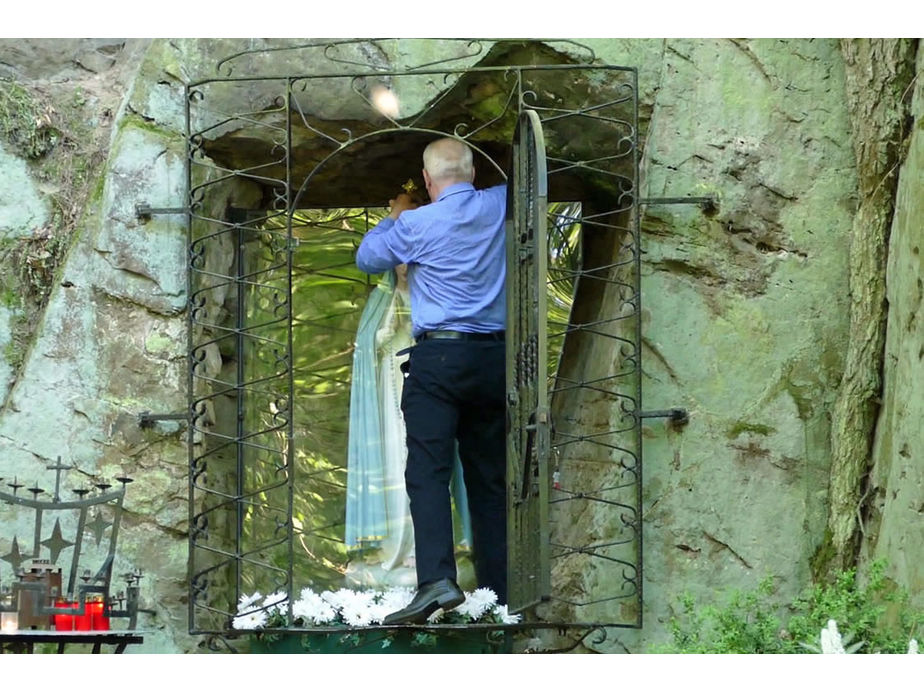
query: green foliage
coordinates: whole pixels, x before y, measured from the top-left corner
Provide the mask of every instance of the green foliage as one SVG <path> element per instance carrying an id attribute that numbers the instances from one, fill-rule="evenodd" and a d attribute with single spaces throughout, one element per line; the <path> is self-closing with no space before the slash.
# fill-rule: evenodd
<path id="1" fill-rule="evenodd" d="M 810 566 L 812 574 L 816 581 L 821 579 L 827 572 L 836 554 L 834 549 L 833 538 L 830 528 L 826 527 L 824 535 L 821 542 L 810 560 Z"/>
<path id="2" fill-rule="evenodd" d="M 911 638 L 920 638 L 924 614 L 914 612 L 909 608 L 907 595 L 896 588 L 885 576 L 885 560 L 879 560 L 872 564 L 866 581 L 861 585 L 854 568 L 840 573 L 831 584 L 815 584 L 792 604 L 793 613 L 788 628 L 795 642 L 814 643 L 818 641 L 820 630 L 831 620 L 835 620 L 844 632 L 845 645 L 849 641 L 864 641 L 863 652 L 904 653 Z"/>
<path id="3" fill-rule="evenodd" d="M 0 80 L 0 133 L 5 141 L 11 145 L 13 149 L 27 158 L 34 159 L 41 157 L 53 148 L 58 141 L 60 134 L 52 125 L 52 116 L 54 112 L 50 107 L 42 103 L 23 87 L 10 80 Z"/>
<path id="4" fill-rule="evenodd" d="M 569 322 L 576 284 L 576 277 L 581 267 L 581 210 L 580 203 L 550 203 L 547 223 L 548 237 L 548 273 L 549 279 L 547 291 L 548 372 L 552 387 L 562 351 Z"/>
<path id="5" fill-rule="evenodd" d="M 780 635 L 781 627 L 778 615 L 779 607 L 770 601 L 774 591 L 772 578 L 767 578 L 752 592 L 733 592 L 724 607 L 708 606 L 698 608 L 691 595 L 685 594 L 681 599 L 681 615 L 672 619 L 671 626 L 674 647 L 668 650 L 689 653 L 780 653 L 789 651 Z"/>
<path id="6" fill-rule="evenodd" d="M 427 649 L 435 647 L 437 640 L 436 635 L 430 632 L 418 631 L 413 634 L 411 641 L 411 646 L 416 648 Z"/>
<path id="7" fill-rule="evenodd" d="M 30 236 L 19 239 L 10 254 L 18 276 L 19 284 L 25 296 L 32 298 L 40 307 L 46 301 L 56 273 L 67 249 L 67 239 L 63 236 L 55 233 L 48 227 Z"/>
<path id="8" fill-rule="evenodd" d="M 0 304 L 10 309 L 11 315 L 9 340 L 2 356 L 16 373 L 23 362 L 36 321 L 33 316 L 45 306 L 66 248 L 64 240 L 45 227 L 33 235 L 9 240 L 0 246 Z"/>
<path id="9" fill-rule="evenodd" d="M 688 593 L 680 598 L 678 615 L 671 619 L 672 643 L 657 651 L 689 653 L 799 653 L 819 651 L 820 632 L 830 620 L 835 620 L 844 632 L 843 640 L 846 650 L 867 653 L 905 653 L 911 638 L 922 639 L 922 614 L 912 611 L 906 596 L 884 577 L 885 562 L 879 560 L 871 566 L 868 579 L 863 585 L 858 582 L 855 569 L 840 573 L 832 584 L 815 584 L 789 605 L 780 604 L 774 597 L 775 591 L 772 578 L 765 579 L 756 590 L 749 592 L 732 592 L 724 605 L 698 606 Z"/>
<path id="10" fill-rule="evenodd" d="M 17 291 L 10 287 L 3 284 L 3 279 L 0 279 L 0 303 L 9 308 L 18 309 L 21 305 L 22 301 Z"/>

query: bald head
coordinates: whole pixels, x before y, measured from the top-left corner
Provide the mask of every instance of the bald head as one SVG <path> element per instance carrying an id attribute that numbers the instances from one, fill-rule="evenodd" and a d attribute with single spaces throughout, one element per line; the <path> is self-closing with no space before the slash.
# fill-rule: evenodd
<path id="1" fill-rule="evenodd" d="M 423 152 L 424 176 L 431 198 L 436 199 L 440 190 L 453 184 L 461 182 L 472 182 L 474 178 L 473 157 L 471 149 L 463 142 L 450 138 L 443 138 L 431 142 Z"/>

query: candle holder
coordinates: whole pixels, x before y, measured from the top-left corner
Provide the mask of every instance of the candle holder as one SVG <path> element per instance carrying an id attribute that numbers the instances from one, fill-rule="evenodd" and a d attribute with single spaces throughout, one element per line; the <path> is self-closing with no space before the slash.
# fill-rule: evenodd
<path id="1" fill-rule="evenodd" d="M 70 599 L 57 599 L 54 604 L 56 612 L 53 616 L 54 627 L 56 631 L 71 631 L 75 630 L 75 625 L 76 613 L 79 609 L 79 602 L 68 600 Z"/>
<path id="2" fill-rule="evenodd" d="M 54 492 L 50 495 L 37 480 L 31 485 L 1 479 L 0 502 L 12 505 L 32 514 L 31 549 L 20 550 L 20 537 L 11 536 L 12 549 L 6 558 L 13 567 L 15 578 L 6 590 L 12 593 L 16 609 L 0 607 L 0 613 L 16 613 L 17 629 L 98 631 L 110 629 L 110 618 L 127 618 L 129 630 L 134 630 L 137 619 L 140 572 L 134 571 L 125 576 L 127 597 L 117 604 L 111 599 L 113 572 L 126 488 L 133 480 L 123 474 L 111 482 L 95 477 L 82 478 L 86 483 L 65 493 L 62 487 L 62 473 L 76 467 L 62 464 L 59 457 L 57 464 L 47 467 L 55 472 Z M 4 623 L 11 628 L 12 618 L 6 617 Z M 19 496 L 21 488 L 28 492 Z M 90 544 L 95 539 L 96 548 Z"/>
<path id="3" fill-rule="evenodd" d="M 94 631 L 108 631 L 110 628 L 110 619 L 106 614 L 107 610 L 105 601 L 103 597 L 99 596 L 87 602 L 86 606 L 90 619 L 90 629 Z"/>
<path id="4" fill-rule="evenodd" d="M 19 630 L 18 619 L 18 614 L 15 612 L 3 612 L 0 615 L 0 629 L 4 632 L 15 632 Z"/>
<path id="5" fill-rule="evenodd" d="M 86 602 L 78 614 L 74 617 L 74 630 L 79 631 L 88 631 L 92 630 L 92 619 L 89 608 L 90 603 Z"/>
<path id="6" fill-rule="evenodd" d="M 0 593 L 0 629 L 4 632 L 14 632 L 19 630 L 18 606 L 16 602 L 16 594 L 10 591 L 8 587 L 4 587 L 2 593 Z"/>

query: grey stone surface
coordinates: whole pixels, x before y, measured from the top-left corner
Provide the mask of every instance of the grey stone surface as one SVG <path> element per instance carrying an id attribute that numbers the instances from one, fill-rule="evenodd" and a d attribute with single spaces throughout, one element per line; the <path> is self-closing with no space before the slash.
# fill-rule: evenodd
<path id="1" fill-rule="evenodd" d="M 136 205 L 145 203 L 152 207 L 175 207 L 183 205 L 185 183 L 185 151 L 183 142 L 175 134 L 138 126 L 140 121 L 126 119 L 121 124 L 110 154 L 110 165 L 102 200 L 103 223 L 93 245 L 97 256 L 94 264 L 101 269 L 95 280 L 97 287 L 113 296 L 143 305 L 156 312 L 177 313 L 185 307 L 185 219 L 183 215 L 158 216 L 146 221 L 136 216 Z"/>
<path id="2" fill-rule="evenodd" d="M 122 49 L 126 39 L 86 38 L 59 38 L 55 39 L 27 38 L 2 38 L 0 42 L 0 75 L 21 79 L 57 79 L 76 78 L 89 72 L 97 73 L 112 67 L 118 54 Z"/>
<path id="3" fill-rule="evenodd" d="M 34 235 L 48 222 L 49 216 L 48 203 L 29 173 L 26 163 L 21 159 L 7 152 L 0 142 L 0 241 Z"/>
<path id="4" fill-rule="evenodd" d="M 0 305 L 0 403 L 4 400 L 12 383 L 13 372 L 7 357 L 7 349 L 12 345 L 12 323 L 15 315 L 13 310 L 4 305 Z"/>

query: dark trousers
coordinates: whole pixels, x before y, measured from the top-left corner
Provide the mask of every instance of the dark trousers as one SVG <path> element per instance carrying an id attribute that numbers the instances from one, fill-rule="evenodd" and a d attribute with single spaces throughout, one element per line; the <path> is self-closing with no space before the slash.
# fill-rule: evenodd
<path id="1" fill-rule="evenodd" d="M 496 592 L 500 603 L 506 603 L 507 579 L 505 423 L 505 345 L 500 341 L 425 340 L 412 349 L 401 404 L 406 426 L 408 454 L 405 476 L 415 534 L 418 586 L 442 578 L 456 579 L 449 486 L 457 440 L 467 492 L 472 525 L 474 562 L 479 587 L 489 587 Z"/>

